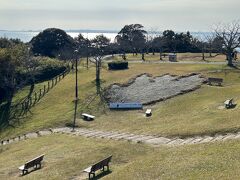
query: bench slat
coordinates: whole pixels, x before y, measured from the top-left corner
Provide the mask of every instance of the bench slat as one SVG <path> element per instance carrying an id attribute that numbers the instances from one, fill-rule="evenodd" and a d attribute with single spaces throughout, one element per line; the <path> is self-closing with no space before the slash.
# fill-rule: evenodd
<path id="1" fill-rule="evenodd" d="M 44 155 L 45 154 L 41 155 L 27 162 L 23 165 L 19 167 L 19 170 L 23 171 L 28 169 L 37 165 L 41 165 L 41 161 L 43 160 Z"/>
<path id="2" fill-rule="evenodd" d="M 89 173 L 91 172 L 91 170 L 92 166 L 89 167 L 82 171 Z"/>
<path id="3" fill-rule="evenodd" d="M 94 116 L 89 114 L 83 113 L 82 116 L 88 118 L 94 119 L 96 117 Z"/>
<path id="4" fill-rule="evenodd" d="M 96 172 L 96 171 L 101 169 L 105 166 L 108 166 L 110 161 L 111 161 L 112 155 L 98 162 L 87 168 L 82 171 L 84 172 L 91 173 Z"/>

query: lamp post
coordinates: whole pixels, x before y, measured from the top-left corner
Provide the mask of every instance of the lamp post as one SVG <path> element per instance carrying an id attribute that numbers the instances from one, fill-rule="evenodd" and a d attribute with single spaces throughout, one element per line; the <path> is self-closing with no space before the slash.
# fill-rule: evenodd
<path id="1" fill-rule="evenodd" d="M 73 127 L 72 131 L 76 130 L 75 129 L 76 117 L 77 108 L 78 98 L 78 67 L 77 69 L 78 63 L 78 50 L 76 50 L 74 51 L 75 57 L 75 101 L 74 99 L 75 103 L 74 116 L 73 123 Z"/>

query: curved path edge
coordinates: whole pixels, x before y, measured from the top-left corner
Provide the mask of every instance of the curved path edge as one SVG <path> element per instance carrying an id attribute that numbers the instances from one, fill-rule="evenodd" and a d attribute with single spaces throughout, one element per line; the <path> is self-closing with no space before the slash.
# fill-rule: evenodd
<path id="1" fill-rule="evenodd" d="M 26 139 L 31 139 L 52 134 L 65 134 L 78 136 L 82 136 L 88 138 L 100 138 L 119 141 L 126 141 L 134 143 L 141 143 L 150 145 L 155 146 L 176 146 L 196 144 L 216 142 L 217 141 L 224 141 L 229 140 L 240 139 L 240 131 L 236 133 L 220 134 L 213 136 L 195 136 L 187 138 L 182 138 L 176 137 L 170 138 L 162 137 L 151 135 L 144 135 L 128 133 L 122 133 L 114 131 L 104 131 L 82 128 L 77 128 L 73 131 L 72 132 L 72 128 L 67 127 L 63 127 L 61 128 L 56 128 L 38 131 L 29 133 L 6 140 L 4 140 L 0 141 L 0 147 L 9 144 L 25 140 Z"/>

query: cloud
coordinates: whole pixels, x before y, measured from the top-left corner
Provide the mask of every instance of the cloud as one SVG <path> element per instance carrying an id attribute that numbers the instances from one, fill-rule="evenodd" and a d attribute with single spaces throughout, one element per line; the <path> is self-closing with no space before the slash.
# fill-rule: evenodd
<path id="1" fill-rule="evenodd" d="M 174 0 L 87 0 L 40 0 L 0 0 L 0 28 L 5 29 L 41 29 L 47 27 L 60 27 L 64 29 L 84 29 L 88 28 L 97 29 L 119 29 L 126 24 L 135 23 L 141 23 L 148 27 L 158 27 L 162 30 L 166 29 L 183 30 L 194 30 L 196 31 L 209 29 L 211 24 L 222 21 L 230 21 L 239 18 L 239 14 L 240 0 Z"/>

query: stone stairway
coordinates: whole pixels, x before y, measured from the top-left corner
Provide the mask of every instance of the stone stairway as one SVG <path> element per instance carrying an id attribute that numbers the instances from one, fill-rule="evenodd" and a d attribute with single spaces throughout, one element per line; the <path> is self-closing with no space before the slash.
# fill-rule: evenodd
<path id="1" fill-rule="evenodd" d="M 119 141 L 126 141 L 134 143 L 141 143 L 156 146 L 174 146 L 187 145 L 205 143 L 220 141 L 224 141 L 232 139 L 240 139 L 240 132 L 236 133 L 220 134 L 213 136 L 195 136 L 187 138 L 181 138 L 177 137 L 173 138 L 168 138 L 151 135 L 142 135 L 129 133 L 125 133 L 113 131 L 113 132 L 95 130 L 91 129 L 79 128 L 75 128 L 75 131 L 72 131 L 72 128 L 66 127 L 62 127 L 64 128 L 56 128 L 25 134 L 24 135 L 13 138 L 6 140 L 0 141 L 0 146 L 1 146 L 15 142 L 21 141 L 22 140 L 36 138 L 42 136 L 59 133 L 78 136 L 82 136 L 88 138 L 100 138 Z"/>

